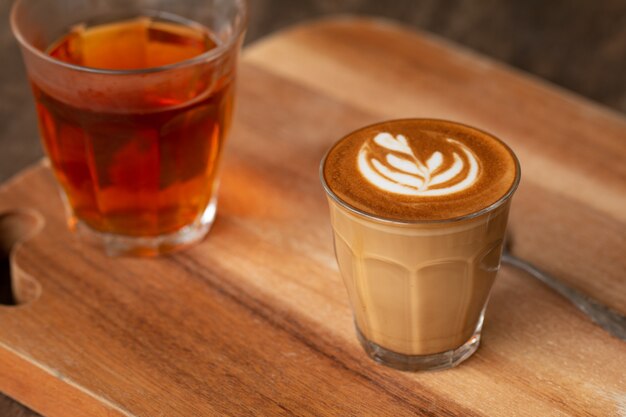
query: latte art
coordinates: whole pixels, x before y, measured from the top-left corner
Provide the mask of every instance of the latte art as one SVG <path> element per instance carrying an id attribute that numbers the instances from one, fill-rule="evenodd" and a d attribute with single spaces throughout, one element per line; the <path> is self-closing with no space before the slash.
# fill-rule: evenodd
<path id="1" fill-rule="evenodd" d="M 415 154 L 404 135 L 399 134 L 394 136 L 386 132 L 377 134 L 374 138 L 363 143 L 358 153 L 358 168 L 361 174 L 373 185 L 382 190 L 396 194 L 412 196 L 444 196 L 465 190 L 475 183 L 479 175 L 479 165 L 475 154 L 466 146 L 460 142 L 447 137 L 446 142 L 452 150 L 445 153 L 436 150 L 424 162 Z"/>
<path id="2" fill-rule="evenodd" d="M 454 219 L 478 212 L 498 202 L 516 185 L 516 179 L 519 175 L 519 167 L 511 150 L 497 138 L 485 132 L 453 122 L 428 119 L 403 119 L 378 123 L 355 131 L 341 139 L 330 149 L 322 167 L 323 182 L 329 191 L 348 208 L 386 219 L 414 222 Z"/>

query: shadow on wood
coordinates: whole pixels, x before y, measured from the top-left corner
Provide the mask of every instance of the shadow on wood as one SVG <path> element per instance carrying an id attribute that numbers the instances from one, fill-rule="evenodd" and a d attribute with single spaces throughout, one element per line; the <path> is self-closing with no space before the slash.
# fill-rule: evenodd
<path id="1" fill-rule="evenodd" d="M 43 219 L 39 213 L 32 211 L 13 211 L 15 212 L 0 213 L 0 305 L 15 305 L 24 304 L 37 298 L 40 292 L 40 287 L 36 280 L 29 277 L 12 277 L 11 258 L 12 251 L 18 247 L 20 243 L 33 236 L 40 231 L 43 225 Z"/>

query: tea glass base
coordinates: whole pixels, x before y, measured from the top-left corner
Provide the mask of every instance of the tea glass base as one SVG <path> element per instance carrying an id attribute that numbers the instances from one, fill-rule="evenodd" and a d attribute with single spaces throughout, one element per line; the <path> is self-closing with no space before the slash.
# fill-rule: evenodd
<path id="1" fill-rule="evenodd" d="M 181 250 L 202 240 L 206 236 L 214 222 L 218 202 L 214 198 L 209 205 L 200 219 L 194 223 L 170 234 L 151 237 L 134 237 L 100 232 L 95 230 L 75 217 L 70 219 L 70 227 L 79 235 L 81 239 L 100 248 L 109 256 L 136 256 L 145 257 L 156 256 Z"/>
<path id="2" fill-rule="evenodd" d="M 468 341 L 458 348 L 439 353 L 426 355 L 408 355 L 395 352 L 387 349 L 371 341 L 368 341 L 356 325 L 357 336 L 361 344 L 366 352 L 372 359 L 381 364 L 392 368 L 404 371 L 418 371 L 441 370 L 451 368 L 456 366 L 471 356 L 479 347 L 481 335 L 481 327 L 479 324 L 478 328 Z"/>

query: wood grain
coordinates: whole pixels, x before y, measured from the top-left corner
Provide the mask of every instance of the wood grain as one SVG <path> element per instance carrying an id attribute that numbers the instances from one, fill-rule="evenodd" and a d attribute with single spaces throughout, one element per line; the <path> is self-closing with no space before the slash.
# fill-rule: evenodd
<path id="1" fill-rule="evenodd" d="M 524 180 L 514 201 L 511 223 L 516 252 L 623 312 L 626 308 L 626 262 L 624 258 L 626 222 L 625 121 L 613 113 L 441 41 L 379 21 L 334 18 L 279 34 L 247 49 L 242 62 L 238 116 L 225 158 L 218 219 L 208 239 L 184 253 L 152 260 L 108 257 L 83 244 L 66 230 L 62 210 L 49 169 L 39 164 L 0 188 L 0 213 L 33 208 L 45 216 L 45 229 L 13 251 L 13 266 L 38 280 L 42 291 L 37 299 L 17 307 L 0 307 L 0 390 L 47 416 L 83 415 L 114 416 L 289 415 L 451 415 L 577 415 L 618 416 L 626 411 L 626 378 L 620 363 L 626 362 L 626 345 L 603 332 L 565 301 L 523 273 L 504 267 L 499 275 L 487 313 L 483 347 L 463 365 L 450 371 L 416 374 L 393 371 L 371 362 L 357 344 L 345 292 L 334 261 L 326 204 L 316 173 L 320 158 L 331 143 L 350 130 L 381 119 L 411 116 L 443 117 L 479 126 L 504 138 L 521 157 Z"/>

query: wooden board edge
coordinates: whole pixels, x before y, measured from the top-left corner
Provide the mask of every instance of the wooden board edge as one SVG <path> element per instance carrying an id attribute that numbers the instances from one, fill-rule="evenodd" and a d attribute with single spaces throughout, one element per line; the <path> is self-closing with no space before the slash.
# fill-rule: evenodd
<path id="1" fill-rule="evenodd" d="M 38 161 L 29 165 L 25 168 L 19 171 L 0 184 L 0 193 L 5 192 L 10 188 L 18 187 L 20 183 L 26 181 L 28 177 L 35 175 L 40 172 L 40 170 L 49 168 L 50 166 L 49 160 L 45 157 L 43 157 Z"/>
<path id="2" fill-rule="evenodd" d="M 512 74 L 521 79 L 525 82 L 539 86 L 542 90 L 554 95 L 559 95 L 579 106 L 586 107 L 626 126 L 626 118 L 624 114 L 617 110 L 609 107 L 541 77 L 475 50 L 468 46 L 459 43 L 455 41 L 417 27 L 411 26 L 403 22 L 379 16 L 353 15 L 347 14 L 337 14 L 339 15 L 326 16 L 295 24 L 279 30 L 268 36 L 262 37 L 243 48 L 242 59 L 245 64 L 247 55 L 254 55 L 258 50 L 262 50 L 264 46 L 281 40 L 293 33 L 322 30 L 335 26 L 350 25 L 362 25 L 392 31 L 398 31 L 408 33 L 421 38 L 427 42 L 453 51 L 482 63 Z"/>
<path id="3" fill-rule="evenodd" d="M 59 374 L 38 364 L 33 360 L 13 351 L 4 345 L 0 343 L 0 391 L 37 412 L 48 417 L 83 416 L 134 417 L 134 415 L 109 401 L 105 398 L 96 398 L 95 395 L 82 389 L 76 384 Z"/>

